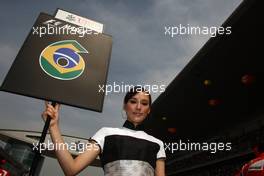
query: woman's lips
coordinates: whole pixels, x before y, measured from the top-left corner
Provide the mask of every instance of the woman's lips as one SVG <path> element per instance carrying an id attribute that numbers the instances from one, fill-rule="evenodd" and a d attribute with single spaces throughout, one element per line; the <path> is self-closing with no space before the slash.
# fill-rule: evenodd
<path id="1" fill-rule="evenodd" d="M 142 116 L 143 114 L 144 113 L 134 112 L 132 113 L 137 116 Z"/>

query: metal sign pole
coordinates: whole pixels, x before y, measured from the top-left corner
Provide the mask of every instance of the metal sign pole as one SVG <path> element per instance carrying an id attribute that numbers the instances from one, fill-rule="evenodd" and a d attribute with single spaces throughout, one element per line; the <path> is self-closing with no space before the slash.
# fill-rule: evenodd
<path id="1" fill-rule="evenodd" d="M 32 162 L 29 174 L 29 176 L 35 176 L 35 173 L 38 166 L 41 155 L 41 153 L 39 149 L 40 145 L 43 143 L 44 143 L 46 136 L 48 130 L 50 125 L 51 117 L 48 116 L 45 123 L 44 128 L 43 128 L 41 136 L 38 143 L 38 150 L 35 150 L 35 154 Z M 54 106 L 55 108 L 56 102 L 52 102 L 52 106 Z"/>

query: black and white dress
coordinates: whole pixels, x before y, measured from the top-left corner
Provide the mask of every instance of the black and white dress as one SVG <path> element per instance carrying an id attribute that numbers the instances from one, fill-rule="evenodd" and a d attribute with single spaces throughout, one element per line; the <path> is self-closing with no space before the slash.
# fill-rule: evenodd
<path id="1" fill-rule="evenodd" d="M 156 164 L 157 159 L 165 159 L 166 157 L 163 142 L 156 138 L 144 132 L 142 127 L 143 126 L 139 125 L 135 128 L 132 122 L 126 121 L 122 128 L 114 128 L 104 127 L 99 130 L 91 139 L 97 142 L 101 150 L 100 155 L 100 159 L 106 176 L 121 176 L 125 175 L 142 176 L 154 176 Z"/>

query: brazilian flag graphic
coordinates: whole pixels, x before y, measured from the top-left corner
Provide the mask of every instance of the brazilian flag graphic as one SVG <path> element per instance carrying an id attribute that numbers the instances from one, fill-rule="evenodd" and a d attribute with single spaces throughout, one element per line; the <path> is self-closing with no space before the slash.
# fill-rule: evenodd
<path id="1" fill-rule="evenodd" d="M 39 58 L 39 62 L 42 69 L 45 73 L 54 78 L 62 80 L 71 80 L 76 78 L 80 76 L 83 72 L 85 68 L 85 64 L 84 60 L 81 55 L 77 54 L 80 53 L 88 53 L 88 51 L 80 44 L 75 40 L 65 40 L 53 43 L 45 48 L 41 53 Z"/>

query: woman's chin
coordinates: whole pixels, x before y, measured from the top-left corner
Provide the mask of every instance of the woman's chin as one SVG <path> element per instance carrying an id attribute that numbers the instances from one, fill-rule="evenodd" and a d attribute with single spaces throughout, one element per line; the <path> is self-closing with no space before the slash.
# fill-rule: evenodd
<path id="1" fill-rule="evenodd" d="M 133 123 L 138 123 L 139 124 L 143 122 L 144 118 L 145 117 L 134 117 L 131 119 Z"/>

